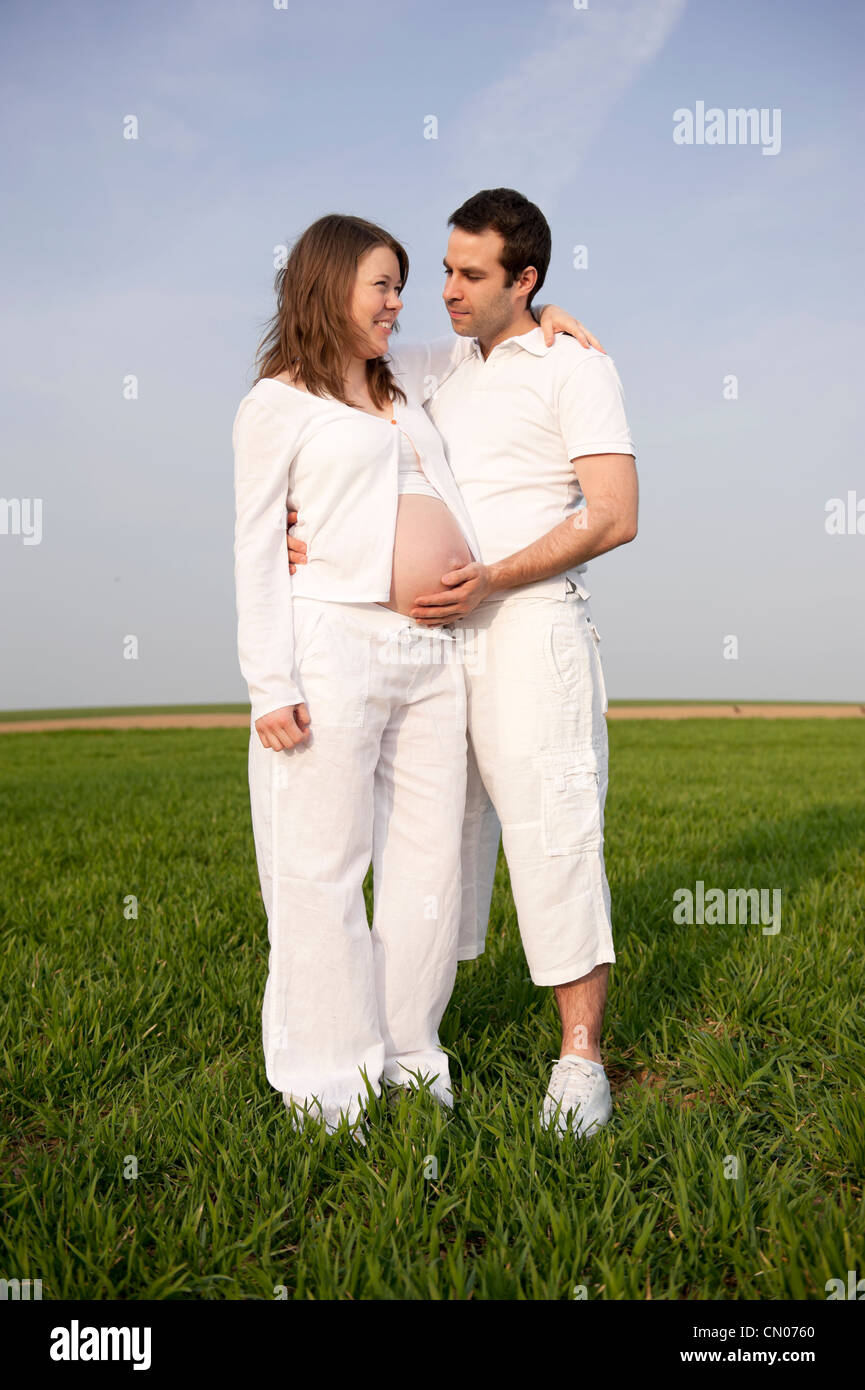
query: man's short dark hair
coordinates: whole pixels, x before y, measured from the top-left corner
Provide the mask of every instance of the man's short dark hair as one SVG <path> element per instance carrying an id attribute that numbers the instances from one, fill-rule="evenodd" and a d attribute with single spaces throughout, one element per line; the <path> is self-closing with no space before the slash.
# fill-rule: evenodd
<path id="1" fill-rule="evenodd" d="M 551 234 L 549 225 L 540 209 L 517 191 L 509 188 L 482 190 L 471 197 L 449 217 L 447 224 L 476 235 L 492 228 L 505 240 L 500 260 L 507 274 L 506 285 L 511 286 L 517 276 L 530 265 L 536 269 L 538 280 L 527 299 L 527 307 L 544 282 L 551 255 Z"/>

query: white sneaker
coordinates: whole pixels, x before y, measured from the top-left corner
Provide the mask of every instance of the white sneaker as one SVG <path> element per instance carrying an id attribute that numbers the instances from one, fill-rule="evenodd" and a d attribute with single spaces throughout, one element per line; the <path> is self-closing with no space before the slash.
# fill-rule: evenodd
<path id="1" fill-rule="evenodd" d="M 421 1090 L 421 1086 L 427 1090 L 439 1105 L 447 1109 L 454 1109 L 454 1097 L 449 1078 L 440 1074 L 431 1079 L 428 1074 L 418 1073 L 412 1073 L 403 1068 L 406 1075 L 398 1080 L 389 1076 L 384 1076 L 383 1080 L 390 1092 L 395 1092 L 399 1089 Z"/>
<path id="2" fill-rule="evenodd" d="M 544 1128 L 554 1128 L 563 1134 L 569 1130 L 582 1137 L 588 1138 L 609 1121 L 612 1113 L 612 1104 L 609 1083 L 602 1064 L 574 1055 L 567 1055 L 554 1063 L 548 1087 L 541 1110 L 541 1123 Z"/>
<path id="3" fill-rule="evenodd" d="M 349 1139 L 365 1147 L 368 1128 L 366 1117 L 363 1113 L 348 1114 L 338 1106 L 325 1106 L 324 1110 L 316 1100 L 311 1106 L 295 1099 L 290 1093 L 282 1093 L 290 1124 L 295 1131 L 301 1131 L 305 1129 L 311 1133 L 313 1127 L 323 1123 L 327 1134 L 335 1134 L 343 1121 L 349 1119 Z"/>

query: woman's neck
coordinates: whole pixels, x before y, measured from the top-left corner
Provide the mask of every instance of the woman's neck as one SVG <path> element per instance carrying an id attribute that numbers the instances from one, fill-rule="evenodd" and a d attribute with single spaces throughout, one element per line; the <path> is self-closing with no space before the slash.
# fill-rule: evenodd
<path id="1" fill-rule="evenodd" d="M 343 375 L 347 394 L 353 398 L 363 398 L 368 397 L 367 375 L 367 360 L 353 357 L 349 361 Z"/>
<path id="2" fill-rule="evenodd" d="M 343 379 L 348 399 L 353 403 L 370 412 L 382 415 L 390 415 L 390 410 L 387 405 L 383 409 L 376 407 L 370 395 L 367 377 L 367 363 L 365 359 L 352 358 L 349 363 L 343 375 Z"/>

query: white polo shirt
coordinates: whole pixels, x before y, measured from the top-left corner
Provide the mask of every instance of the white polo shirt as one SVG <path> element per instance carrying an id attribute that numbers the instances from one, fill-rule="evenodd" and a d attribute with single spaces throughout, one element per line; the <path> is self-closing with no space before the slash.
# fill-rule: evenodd
<path id="1" fill-rule="evenodd" d="M 585 504 L 573 459 L 591 455 L 612 453 L 636 455 L 625 413 L 622 385 L 612 358 L 559 333 L 547 348 L 541 327 L 498 343 L 485 360 L 476 339 L 440 339 L 419 349 L 394 347 L 394 366 L 410 388 L 425 399 L 425 408 L 442 436 L 447 457 L 473 523 L 484 563 L 493 563 L 532 544 Z M 565 598 L 568 577 L 585 598 L 589 594 L 578 578 L 587 567 L 582 564 L 558 575 L 494 595 L 485 602 L 499 602 L 506 598 L 546 596 Z"/>

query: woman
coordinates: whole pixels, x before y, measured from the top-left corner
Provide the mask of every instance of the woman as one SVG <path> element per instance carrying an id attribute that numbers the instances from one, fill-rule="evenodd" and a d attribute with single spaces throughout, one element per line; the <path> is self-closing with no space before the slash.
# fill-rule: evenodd
<path id="1" fill-rule="evenodd" d="M 460 848 L 466 777 L 465 688 L 461 667 L 445 650 L 455 635 L 448 626 L 430 630 L 407 616 L 416 596 L 437 586 L 443 573 L 480 558 L 474 531 L 434 427 L 417 401 L 398 387 L 385 357 L 409 267 L 405 249 L 385 231 L 358 218 L 330 214 L 303 232 L 277 279 L 277 311 L 259 353 L 257 382 L 240 403 L 234 423 L 238 648 L 252 704 L 249 773 L 256 856 L 268 919 L 270 962 L 262 1012 L 266 1074 L 293 1115 L 319 1114 L 331 1131 L 345 1118 L 356 1134 L 367 1088 L 426 1079 L 441 1102 L 452 1104 L 448 1065 L 437 1031 L 454 982 L 460 901 Z M 292 579 L 284 550 L 287 493 L 303 519 L 314 558 Z M 371 932 L 367 923 L 362 882 L 372 859 L 376 902 Z"/>

